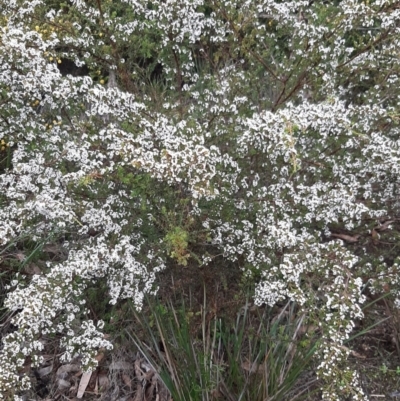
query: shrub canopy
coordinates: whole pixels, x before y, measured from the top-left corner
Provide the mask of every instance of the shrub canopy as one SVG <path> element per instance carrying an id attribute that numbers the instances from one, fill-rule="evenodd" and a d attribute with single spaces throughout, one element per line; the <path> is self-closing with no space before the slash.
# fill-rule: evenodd
<path id="1" fill-rule="evenodd" d="M 0 349 L 0 398 L 29 389 L 29 380 L 19 373 L 28 355 L 39 365 L 44 335 L 54 334 L 60 339 L 66 361 L 79 351 L 88 370 L 95 365 L 96 349 L 112 345 L 103 335 L 101 322 L 85 321 L 85 290 L 103 278 L 107 284 L 110 304 L 129 297 L 140 310 L 145 293 L 155 293 L 155 275 L 172 263 L 201 266 L 219 257 L 255 282 L 255 303 L 272 305 L 287 298 L 297 303 L 309 324 L 318 325 L 321 332 L 318 373 L 325 381 L 324 398 L 333 399 L 352 394 L 356 400 L 364 397 L 356 375 L 344 365 L 349 350 L 342 345 L 362 316 L 363 289 L 367 282 L 376 290 L 398 292 L 400 141 L 399 28 L 400 9 L 396 0 L 295 1 L 259 0 L 112 1 L 0 0 L 0 175 L 0 262 L 13 269 L 4 304 L 16 329 L 3 337 Z M 34 256 L 42 260 L 41 274 L 19 274 Z"/>

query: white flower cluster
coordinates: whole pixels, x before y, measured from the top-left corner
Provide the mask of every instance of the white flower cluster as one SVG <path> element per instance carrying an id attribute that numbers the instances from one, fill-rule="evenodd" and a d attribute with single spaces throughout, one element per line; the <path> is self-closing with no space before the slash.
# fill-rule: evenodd
<path id="1" fill-rule="evenodd" d="M 154 293 L 156 274 L 166 267 L 166 236 L 175 255 L 187 261 L 186 230 L 202 236 L 228 262 L 235 261 L 246 275 L 262 277 L 256 284 L 255 303 L 272 305 L 286 298 L 297 303 L 310 322 L 318 322 L 322 335 L 318 373 L 325 381 L 324 399 L 340 399 L 339 391 L 358 400 L 364 397 L 355 373 L 342 368 L 349 351 L 343 345 L 362 313 L 364 274 L 381 269 L 374 284 L 400 295 L 398 264 L 358 250 L 377 241 L 377 231 L 392 232 L 386 221 L 398 222 L 400 211 L 400 96 L 398 91 L 400 46 L 399 10 L 394 0 L 364 2 L 345 0 L 330 6 L 323 2 L 262 0 L 206 2 L 202 0 L 168 1 L 122 0 L 97 6 L 76 0 L 63 10 L 50 9 L 43 1 L 0 1 L 4 15 L 0 19 L 0 141 L 9 147 L 0 150 L 0 247 L 17 250 L 27 240 L 41 250 L 52 242 L 64 252 L 53 259 L 43 251 L 43 274 L 21 279 L 8 289 L 5 305 L 13 314 L 14 332 L 2 336 L 0 348 L 0 398 L 29 388 L 29 380 L 18 373 L 29 355 L 37 365 L 45 334 L 59 334 L 67 360 L 78 351 L 86 368 L 93 368 L 96 349 L 112 347 L 102 334 L 102 323 L 88 320 L 83 293 L 100 279 L 106 282 L 110 304 L 129 297 L 140 310 L 145 293 Z M 163 78 L 143 87 L 145 65 L 161 64 Z M 68 60 L 87 70 L 86 77 L 60 72 L 63 63 Z M 205 251 L 197 259 L 206 263 L 214 256 Z M 109 74 L 109 83 L 106 87 L 102 74 Z"/>

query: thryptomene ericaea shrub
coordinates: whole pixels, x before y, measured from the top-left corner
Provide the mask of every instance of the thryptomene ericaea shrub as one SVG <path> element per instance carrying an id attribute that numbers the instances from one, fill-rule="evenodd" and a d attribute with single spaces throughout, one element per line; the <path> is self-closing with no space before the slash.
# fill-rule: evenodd
<path id="1" fill-rule="evenodd" d="M 363 287 L 370 278 L 376 291 L 387 285 L 396 297 L 400 290 L 398 274 L 400 154 L 399 24 L 400 10 L 396 1 L 387 0 L 319 2 L 313 1 L 242 0 L 94 1 L 0 0 L 0 247 L 0 263 L 29 257 L 28 249 L 40 250 L 41 274 L 26 276 L 14 265 L 2 306 L 11 315 L 14 329 L 2 335 L 0 349 L 0 399 L 19 394 L 30 387 L 29 379 L 20 372 L 27 358 L 40 365 L 44 335 L 59 337 L 65 361 L 78 352 L 86 369 L 95 366 L 96 349 L 113 347 L 102 331 L 102 322 L 85 321 L 85 291 L 99 279 L 106 280 L 110 304 L 129 297 L 139 310 L 145 294 L 156 292 L 155 277 L 172 260 L 179 265 L 207 263 L 217 255 L 256 280 L 255 303 L 273 305 L 282 300 L 297 301 L 309 324 L 318 325 L 322 339 L 317 355 L 324 399 L 365 399 L 356 374 L 345 366 L 349 350 L 343 346 L 358 319 L 362 319 Z M 59 250 L 57 258 L 46 251 L 50 245 Z"/>

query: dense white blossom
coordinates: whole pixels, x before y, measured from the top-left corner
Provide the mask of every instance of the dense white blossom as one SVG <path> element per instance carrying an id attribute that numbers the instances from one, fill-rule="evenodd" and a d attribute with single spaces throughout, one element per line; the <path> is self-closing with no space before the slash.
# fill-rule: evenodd
<path id="1" fill-rule="evenodd" d="M 111 305 L 126 297 L 140 310 L 145 293 L 155 293 L 155 275 L 166 267 L 167 254 L 184 265 L 190 257 L 186 235 L 193 227 L 227 260 L 237 262 L 245 275 L 257 277 L 255 303 L 272 305 L 284 299 L 295 301 L 310 320 L 318 321 L 322 335 L 317 373 L 325 382 L 324 399 L 340 399 L 339 390 L 357 400 L 365 398 L 356 373 L 338 369 L 349 353 L 343 345 L 353 329 L 354 321 L 363 317 L 363 274 L 377 267 L 383 272 L 370 282 L 377 291 L 387 284 L 400 299 L 399 263 L 384 263 L 372 254 L 370 265 L 349 247 L 353 242 L 365 246 L 376 242 L 376 231 L 391 230 L 385 222 L 399 219 L 400 144 L 398 76 L 399 69 L 400 13 L 395 1 L 341 1 L 336 7 L 325 2 L 260 0 L 250 1 L 223 0 L 212 6 L 204 0 L 164 1 L 120 0 L 124 12 L 109 6 L 101 9 L 81 0 L 70 2 L 76 21 L 64 21 L 62 9 L 46 9 L 43 1 L 0 1 L 4 16 L 0 21 L 0 140 L 7 142 L 9 162 L 0 168 L 0 245 L 5 249 L 27 239 L 43 247 L 52 241 L 59 243 L 60 257 L 48 261 L 43 274 L 12 281 L 5 304 L 17 329 L 3 337 L 0 349 L 0 398 L 29 388 L 29 380 L 18 373 L 29 355 L 39 365 L 43 334 L 60 334 L 65 361 L 79 351 L 86 369 L 94 368 L 96 349 L 113 347 L 102 334 L 102 322 L 85 321 L 84 291 L 98 280 L 105 280 Z M 144 53 L 156 54 L 163 71 L 163 90 L 154 98 L 140 86 L 142 67 L 119 52 L 132 42 Z M 62 74 L 56 66 L 70 59 L 76 68 L 86 66 L 91 74 Z M 209 263 L 214 256 L 205 252 L 199 256 L 200 265 Z M 34 13 L 41 13 L 43 27 L 39 26 Z M 107 66 L 108 85 L 100 78 Z M 214 69 L 202 68 L 203 62 Z"/>

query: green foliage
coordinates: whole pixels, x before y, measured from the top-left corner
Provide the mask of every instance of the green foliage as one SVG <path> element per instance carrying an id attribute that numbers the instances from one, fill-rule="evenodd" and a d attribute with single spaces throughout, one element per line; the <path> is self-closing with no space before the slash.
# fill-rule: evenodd
<path id="1" fill-rule="evenodd" d="M 186 266 L 190 255 L 187 251 L 188 243 L 188 233 L 180 227 L 173 227 L 171 231 L 167 232 L 165 237 L 165 241 L 170 257 L 176 260 L 180 265 Z"/>
<path id="2" fill-rule="evenodd" d="M 178 401 L 215 400 L 222 395 L 236 400 L 284 400 L 290 393 L 297 400 L 295 387 L 299 378 L 311 364 L 311 360 L 318 347 L 315 334 L 306 331 L 302 325 L 302 318 L 297 319 L 292 315 L 297 307 L 287 304 L 278 315 L 271 319 L 271 310 L 259 311 L 255 317 L 251 315 L 248 303 L 239 314 L 234 324 L 217 317 L 210 321 L 206 320 L 206 313 L 203 308 L 198 312 L 188 311 L 183 303 L 179 310 L 169 301 L 166 306 L 148 299 L 145 308 L 150 308 L 150 319 L 134 312 L 140 330 L 127 329 L 128 334 L 148 360 L 152 366 L 160 370 L 160 376 L 169 390 L 173 399 Z M 200 326 L 196 325 L 192 319 L 195 315 L 200 317 Z M 150 340 L 150 349 L 144 345 L 142 337 Z M 253 323 L 258 320 L 258 325 Z"/>

